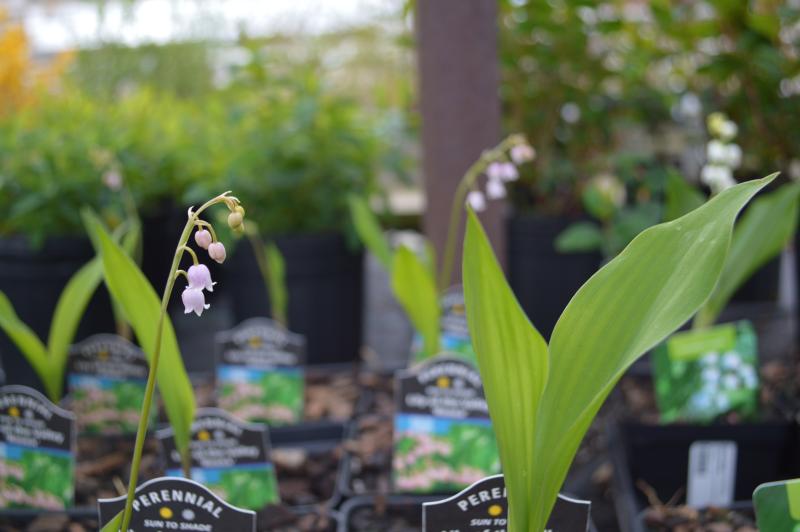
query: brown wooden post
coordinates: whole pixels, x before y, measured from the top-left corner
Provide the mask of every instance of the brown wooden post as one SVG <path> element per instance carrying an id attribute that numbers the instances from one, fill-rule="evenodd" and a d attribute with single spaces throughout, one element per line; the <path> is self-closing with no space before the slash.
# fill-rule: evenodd
<path id="1" fill-rule="evenodd" d="M 447 230 L 449 213 L 455 189 L 465 171 L 484 149 L 494 146 L 500 139 L 500 108 L 498 92 L 499 77 L 497 35 L 497 0 L 418 0 L 416 17 L 422 122 L 423 166 L 427 204 L 424 216 L 424 231 L 432 241 L 441 260 Z M 505 262 L 504 202 L 492 201 L 481 217 L 500 261 Z M 453 277 L 458 282 L 461 278 L 461 237 Z"/>

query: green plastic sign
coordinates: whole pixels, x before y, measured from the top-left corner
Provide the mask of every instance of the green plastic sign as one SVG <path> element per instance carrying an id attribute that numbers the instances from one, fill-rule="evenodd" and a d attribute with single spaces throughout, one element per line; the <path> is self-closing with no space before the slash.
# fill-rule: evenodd
<path id="1" fill-rule="evenodd" d="M 663 422 L 685 421 L 709 422 L 720 415 L 735 411 L 745 417 L 753 417 L 757 412 L 759 387 L 758 370 L 757 339 L 750 321 L 741 321 L 736 323 L 720 325 L 701 330 L 676 333 L 653 351 L 653 364 L 656 398 Z"/>
<path id="2" fill-rule="evenodd" d="M 758 527 L 763 532 L 800 532 L 800 479 L 794 479 L 785 481 L 766 483 L 759 486 L 754 492 L 753 499 Z"/>

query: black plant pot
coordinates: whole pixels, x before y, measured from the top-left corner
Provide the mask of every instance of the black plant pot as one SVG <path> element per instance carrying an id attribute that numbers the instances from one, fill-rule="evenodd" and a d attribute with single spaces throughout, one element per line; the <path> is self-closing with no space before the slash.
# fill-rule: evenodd
<path id="1" fill-rule="evenodd" d="M 80 237 L 67 237 L 49 238 L 39 250 L 32 247 L 26 237 L 0 237 L 0 289 L 10 300 L 19 318 L 33 330 L 43 342 L 47 342 L 52 317 L 60 295 L 72 275 L 94 257 L 94 251 L 88 239 Z M 5 373 L 6 383 L 27 385 L 42 391 L 43 387 L 37 375 L 22 354 L 4 332 L 0 331 L 0 355 Z M 79 340 L 92 334 L 113 331 L 115 326 L 109 296 L 102 283 L 91 299 L 74 337 Z"/>
<path id="2" fill-rule="evenodd" d="M 779 255 L 764 265 L 753 274 L 732 296 L 731 301 L 738 303 L 773 302 L 777 301 L 778 297 L 781 259 Z"/>
<path id="3" fill-rule="evenodd" d="M 148 280 L 159 295 L 163 289 L 174 255 L 176 246 L 186 220 L 186 209 L 176 207 L 170 202 L 166 202 L 151 211 L 143 213 L 141 217 L 142 229 L 142 252 L 141 268 Z M 207 264 L 213 261 L 203 261 Z"/>
<path id="4" fill-rule="evenodd" d="M 556 236 L 573 223 L 575 219 L 516 214 L 507 221 L 508 247 L 508 271 L 510 284 L 517 298 L 531 321 L 544 336 L 548 339 L 559 316 L 575 292 L 598 268 L 601 262 L 600 253 L 585 253 L 563 254 L 556 251 L 553 244 Z"/>
<path id="5" fill-rule="evenodd" d="M 275 240 L 285 260 L 289 300 L 288 318 L 290 330 L 306 336 L 309 364 L 321 364 L 353 361 L 358 359 L 362 336 L 362 299 L 363 254 L 349 249 L 342 235 L 330 233 L 279 237 Z M 233 319 L 238 323 L 248 318 L 267 315 L 269 310 L 268 295 L 252 249 L 247 240 L 241 240 L 227 264 L 227 289 L 231 292 Z"/>
<path id="6" fill-rule="evenodd" d="M 688 485 L 689 446 L 698 441 L 734 441 L 737 447 L 737 457 L 733 508 L 747 507 L 755 489 L 761 483 L 798 477 L 799 472 L 797 451 L 798 439 L 797 425 L 786 422 L 773 422 L 731 425 L 702 425 L 684 424 L 654 425 L 629 422 L 612 425 L 609 430 L 609 444 L 614 472 L 614 490 L 619 524 L 621 532 L 645 532 L 647 528 L 642 515 L 648 504 L 644 493 L 635 486 L 640 480 L 652 487 L 660 500 L 666 501 Z"/>

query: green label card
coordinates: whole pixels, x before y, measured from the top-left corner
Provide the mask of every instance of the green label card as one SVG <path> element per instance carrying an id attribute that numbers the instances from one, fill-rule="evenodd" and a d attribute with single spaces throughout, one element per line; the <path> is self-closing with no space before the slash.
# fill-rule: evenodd
<path id="1" fill-rule="evenodd" d="M 654 350 L 652 360 L 657 401 L 663 422 L 684 421 L 708 422 L 720 415 L 730 412 L 737 412 L 746 417 L 754 416 L 757 410 L 759 389 L 757 345 L 756 335 L 749 321 L 741 321 L 734 324 L 720 325 L 701 330 L 676 333 Z"/>
<path id="2" fill-rule="evenodd" d="M 0 388 L 0 508 L 35 508 L 49 510 L 61 510 L 72 505 L 74 492 L 75 464 L 74 452 L 75 446 L 75 418 L 71 413 L 56 406 L 36 390 L 22 386 L 12 385 Z"/>
<path id="3" fill-rule="evenodd" d="M 393 486 L 396 491 L 408 493 L 452 493 L 500 470 L 498 451 L 479 374 L 475 366 L 457 356 L 450 354 L 440 354 L 407 371 L 399 372 L 396 378 L 396 405 L 394 425 Z"/>
<path id="4" fill-rule="evenodd" d="M 441 311 L 440 326 L 440 342 L 442 351 L 457 354 L 476 364 L 476 356 L 470 338 L 466 315 L 463 291 L 462 286 L 453 286 L 444 293 L 440 300 Z M 422 338 L 416 333 L 412 347 L 414 362 L 419 362 L 423 360 L 422 353 Z"/>
<path id="5" fill-rule="evenodd" d="M 78 429 L 81 434 L 110 436 L 135 434 L 138 426 L 148 373 L 148 364 L 144 354 L 137 346 L 117 335 L 99 333 L 71 347 L 67 366 L 68 406 L 76 415 Z M 154 406 L 151 412 L 151 424 L 155 422 L 157 410 Z"/>
<path id="6" fill-rule="evenodd" d="M 800 532 L 800 479 L 794 479 L 785 481 L 766 483 L 759 486 L 754 493 L 753 498 L 758 528 L 764 532 Z"/>
<path id="7" fill-rule="evenodd" d="M 278 487 L 274 465 L 269 459 L 268 434 L 266 425 L 243 423 L 218 408 L 204 408 L 197 411 L 192 427 L 190 447 L 191 461 L 191 477 L 230 503 L 243 508 L 258 510 L 266 505 L 279 502 Z M 167 476 L 183 476 L 181 458 L 176 447 L 172 428 L 167 428 L 157 433 L 165 454 Z"/>
<path id="8" fill-rule="evenodd" d="M 248 421 L 266 423 L 273 426 L 298 423 L 303 419 L 305 378 L 303 366 L 305 362 L 305 337 L 288 331 L 275 321 L 265 318 L 251 318 L 231 330 L 220 333 L 217 337 L 217 390 L 219 406 L 238 418 Z"/>

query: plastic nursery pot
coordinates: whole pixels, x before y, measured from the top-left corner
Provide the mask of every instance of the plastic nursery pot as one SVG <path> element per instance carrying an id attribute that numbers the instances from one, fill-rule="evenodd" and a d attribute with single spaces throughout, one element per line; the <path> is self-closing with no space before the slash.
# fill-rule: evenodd
<path id="1" fill-rule="evenodd" d="M 307 342 L 307 360 L 309 364 L 344 362 L 358 360 L 362 334 L 362 301 L 363 253 L 349 249 L 343 235 L 330 233 L 277 237 L 275 241 L 284 257 L 289 296 L 288 322 L 290 330 L 305 335 Z M 269 309 L 267 292 L 252 249 L 246 239 L 241 239 L 227 264 L 227 289 L 231 292 L 234 321 L 238 323 L 248 318 L 265 315 Z"/>
<path id="2" fill-rule="evenodd" d="M 797 452 L 798 438 L 797 426 L 787 422 L 747 423 L 735 425 L 698 425 L 684 424 L 654 425 L 627 422 L 609 425 L 609 447 L 614 468 L 613 486 L 620 530 L 624 532 L 644 532 L 648 530 L 643 515 L 649 504 L 647 498 L 639 486 L 647 485 L 661 501 L 666 502 L 676 494 L 682 494 L 678 503 L 683 503 L 688 481 L 689 456 L 690 446 L 696 442 L 734 442 L 736 446 L 736 467 L 733 490 L 734 507 L 747 508 L 755 488 L 761 483 L 796 477 L 799 473 Z"/>
<path id="3" fill-rule="evenodd" d="M 340 508 L 341 517 L 338 532 L 372 532 L 378 530 L 390 530 L 394 532 L 419 532 L 422 522 L 422 503 L 441 500 L 442 496 L 408 496 L 392 495 L 390 496 L 356 496 L 346 501 Z"/>
<path id="4" fill-rule="evenodd" d="M 95 254 L 88 239 L 80 237 L 56 237 L 47 239 L 40 248 L 33 247 L 25 236 L 0 237 L 0 289 L 10 300 L 19 318 L 25 323 L 45 342 L 48 337 L 52 316 L 58 300 L 66 284 L 73 274 L 93 258 Z M 0 356 L 5 374 L 5 383 L 26 385 L 42 391 L 41 382 L 25 358 L 7 336 L 0 330 Z M 84 338 L 94 333 L 114 331 L 114 323 L 110 300 L 105 288 L 102 284 L 93 296 L 82 318 L 75 338 Z"/>
<path id="5" fill-rule="evenodd" d="M 518 300 L 532 322 L 543 335 L 548 339 L 559 316 L 575 292 L 600 267 L 601 259 L 600 253 L 559 253 L 554 247 L 555 237 L 576 220 L 564 217 L 550 217 L 516 213 L 507 221 L 508 261 L 509 282 Z"/>

